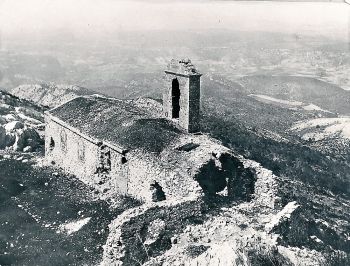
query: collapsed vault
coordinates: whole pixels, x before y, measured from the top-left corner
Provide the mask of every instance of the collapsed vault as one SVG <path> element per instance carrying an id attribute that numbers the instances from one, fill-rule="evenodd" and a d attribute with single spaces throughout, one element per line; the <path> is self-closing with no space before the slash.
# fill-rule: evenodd
<path id="1" fill-rule="evenodd" d="M 212 153 L 213 158 L 203 165 L 198 174 L 193 178 L 199 183 L 205 195 L 213 195 L 226 189 L 227 189 L 227 197 L 238 200 L 245 200 L 250 201 L 254 192 L 254 185 L 256 181 L 256 176 L 251 169 L 245 168 L 243 164 L 240 160 L 229 153 L 221 153 L 223 154 Z"/>

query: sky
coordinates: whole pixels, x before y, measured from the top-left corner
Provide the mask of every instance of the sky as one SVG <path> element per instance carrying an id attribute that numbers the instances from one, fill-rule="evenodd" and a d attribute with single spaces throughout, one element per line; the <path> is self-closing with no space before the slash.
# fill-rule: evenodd
<path id="1" fill-rule="evenodd" d="M 180 30 L 211 29 L 227 29 L 247 31 L 264 31 L 305 34 L 312 34 L 316 33 L 338 39 L 347 39 L 349 35 L 349 23 L 350 5 L 342 3 L 258 2 L 251 1 L 247 2 L 198 0 L 178 1 L 149 1 L 85 0 L 0 0 L 0 30 L 3 39 L 9 36 L 20 36 L 24 33 L 43 34 L 49 32 L 53 32 L 64 29 L 75 34 L 91 34 L 106 33 L 115 31 Z"/>

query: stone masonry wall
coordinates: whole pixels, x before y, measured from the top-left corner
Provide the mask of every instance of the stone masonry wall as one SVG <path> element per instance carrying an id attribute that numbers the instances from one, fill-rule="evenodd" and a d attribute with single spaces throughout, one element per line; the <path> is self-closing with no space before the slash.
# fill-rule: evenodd
<path id="1" fill-rule="evenodd" d="M 276 176 L 269 170 L 263 167 L 258 163 L 254 161 L 245 159 L 244 158 L 243 163 L 245 168 L 250 169 L 255 172 L 256 178 L 255 186 L 254 201 L 260 205 L 268 207 L 274 209 L 279 209 L 282 207 L 281 204 L 282 196 L 278 186 L 280 186 L 279 182 L 281 182 L 280 178 Z"/>
<path id="2" fill-rule="evenodd" d="M 163 96 L 163 110 L 165 117 L 172 119 L 172 80 L 177 79 L 179 83 L 180 95 L 180 111 L 179 118 L 178 122 L 180 126 L 189 132 L 195 132 L 199 130 L 199 121 L 200 99 L 200 76 L 194 76 L 184 77 L 179 75 L 171 74 L 165 74 L 165 90 Z"/>
<path id="3" fill-rule="evenodd" d="M 152 201 L 152 192 L 150 189 L 150 185 L 156 181 L 162 188 L 167 200 L 181 199 L 190 195 L 194 196 L 197 195 L 202 195 L 202 191 L 198 183 L 187 171 L 185 172 L 173 171 L 173 169 L 168 169 L 165 164 L 162 163 L 160 158 L 155 158 L 146 153 L 136 153 L 132 152 L 129 154 L 128 167 L 128 194 L 129 194 L 138 199 L 144 201 Z"/>
<path id="4" fill-rule="evenodd" d="M 101 168 L 100 152 L 100 146 L 68 129 L 50 118 L 47 114 L 45 117 L 46 126 L 45 131 L 45 156 L 47 163 L 56 165 L 69 173 L 75 175 L 84 182 L 103 192 L 110 190 L 117 194 L 126 194 L 127 186 L 127 181 L 125 173 L 127 165 L 122 163 L 122 155 L 114 150 L 110 149 L 110 169 L 104 172 L 98 170 Z"/>
<path id="5" fill-rule="evenodd" d="M 196 132 L 200 130 L 199 122 L 200 120 L 200 76 L 190 76 L 189 91 L 189 109 L 188 120 L 189 118 L 188 131 L 191 132 Z"/>

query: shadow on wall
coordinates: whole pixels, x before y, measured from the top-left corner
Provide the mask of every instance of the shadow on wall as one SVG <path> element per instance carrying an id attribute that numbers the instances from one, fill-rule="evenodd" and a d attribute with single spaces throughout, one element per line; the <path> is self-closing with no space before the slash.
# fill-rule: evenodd
<path id="1" fill-rule="evenodd" d="M 222 191 L 227 187 L 227 197 L 234 200 L 239 200 L 250 201 L 254 193 L 254 188 L 256 180 L 256 175 L 248 168 L 245 169 L 242 163 L 236 158 L 229 154 L 222 154 L 220 155 L 213 153 L 213 158 L 208 163 L 204 165 L 199 173 L 195 177 L 195 178 L 203 190 L 206 195 L 210 196 Z"/>

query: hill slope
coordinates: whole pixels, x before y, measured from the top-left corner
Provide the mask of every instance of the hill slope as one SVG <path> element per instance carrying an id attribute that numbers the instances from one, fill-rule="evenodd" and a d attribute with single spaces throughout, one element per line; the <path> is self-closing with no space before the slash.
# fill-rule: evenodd
<path id="1" fill-rule="evenodd" d="M 294 76 L 268 76 L 259 75 L 255 76 L 250 76 L 244 77 L 238 80 L 238 83 L 241 84 L 247 94 L 264 94 L 284 100 L 293 101 L 298 101 L 311 104 L 315 104 L 323 109 L 344 115 L 350 115 L 350 91 L 346 91 L 337 86 L 314 78 Z"/>
<path id="2" fill-rule="evenodd" d="M 51 84 L 29 84 L 27 85 L 21 85 L 11 90 L 11 93 L 16 96 L 23 99 L 29 100 L 37 104 L 50 107 L 51 108 L 61 104 L 77 96 L 91 94 L 94 93 L 85 88 L 73 85 L 65 85 L 59 84 L 61 85 Z"/>

